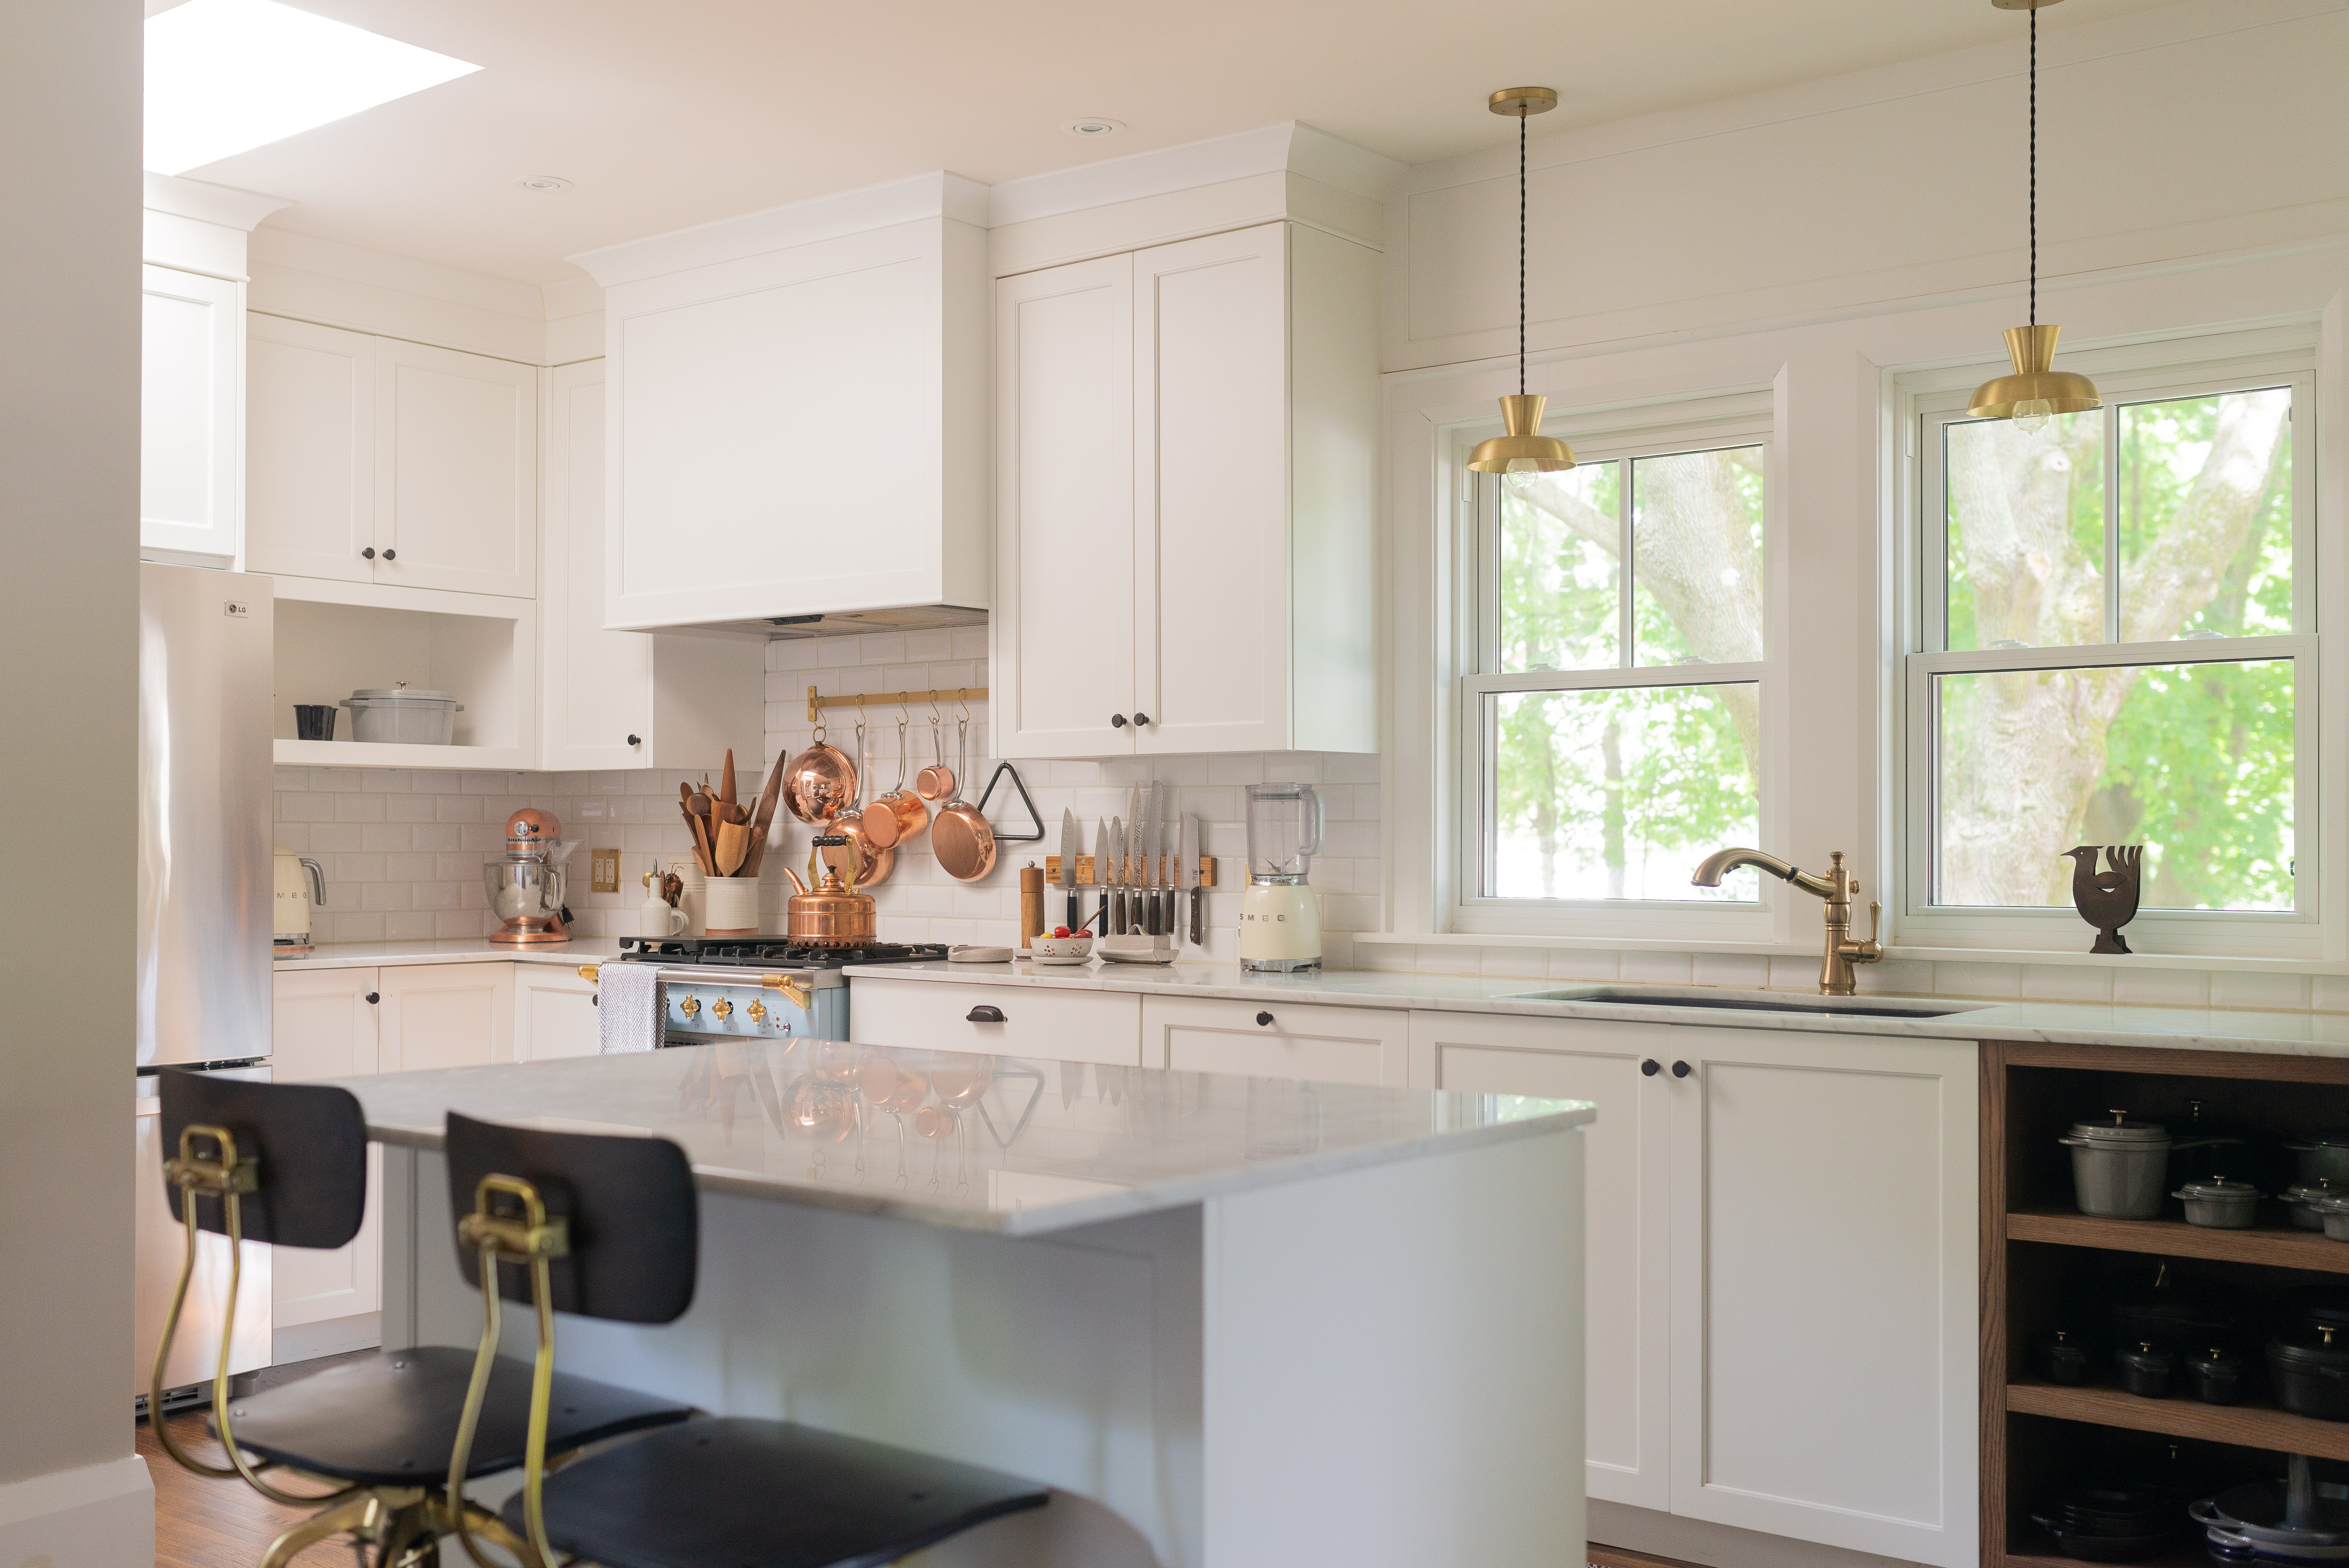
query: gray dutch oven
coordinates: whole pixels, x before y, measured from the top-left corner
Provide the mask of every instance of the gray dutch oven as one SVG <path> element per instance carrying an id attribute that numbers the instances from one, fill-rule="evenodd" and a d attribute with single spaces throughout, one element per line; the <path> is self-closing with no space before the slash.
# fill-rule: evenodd
<path id="1" fill-rule="evenodd" d="M 2261 1195 L 2254 1185 L 2216 1174 L 2206 1181 L 2189 1182 L 2170 1195 L 2185 1202 L 2185 1218 L 2190 1224 L 2216 1228 L 2252 1228 L 2256 1222 L 2258 1203 Z"/>
<path id="2" fill-rule="evenodd" d="M 2148 1220 L 2159 1216 L 2168 1190 L 2168 1161 L 2173 1146 L 2166 1128 L 2159 1124 L 2131 1120 L 2122 1109 L 2107 1111 L 2110 1121 L 2077 1121 L 2059 1142 L 2071 1149 L 2076 1205 L 2085 1215 Z"/>

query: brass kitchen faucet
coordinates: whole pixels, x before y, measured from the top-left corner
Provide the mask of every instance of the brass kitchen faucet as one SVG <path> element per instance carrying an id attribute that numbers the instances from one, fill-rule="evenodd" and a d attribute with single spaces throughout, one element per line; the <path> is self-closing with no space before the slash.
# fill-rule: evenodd
<path id="1" fill-rule="evenodd" d="M 1851 914 L 1854 897 L 1861 891 L 1860 884 L 1844 870 L 1844 851 L 1832 851 L 1830 872 L 1824 876 L 1803 872 L 1782 859 L 1755 849 L 1738 847 L 1721 850 L 1703 861 L 1692 878 L 1692 886 L 1717 887 L 1728 871 L 1750 865 L 1773 874 L 1825 901 L 1825 945 L 1819 984 L 1822 995 L 1852 995 L 1855 992 L 1854 965 L 1878 962 L 1883 956 L 1880 942 L 1880 903 L 1870 902 L 1871 934 L 1867 942 L 1851 941 Z"/>

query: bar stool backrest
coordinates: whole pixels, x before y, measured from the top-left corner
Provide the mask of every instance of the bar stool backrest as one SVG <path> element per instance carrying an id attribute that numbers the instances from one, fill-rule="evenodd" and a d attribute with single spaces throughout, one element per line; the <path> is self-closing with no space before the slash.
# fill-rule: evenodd
<path id="1" fill-rule="evenodd" d="M 551 1306 L 557 1311 L 605 1320 L 657 1325 L 674 1321 L 693 1300 L 698 1269 L 698 1202 L 689 1163 L 679 1146 L 663 1138 L 545 1130 L 481 1121 L 452 1112 L 447 1118 L 445 1145 L 453 1219 L 460 1222 L 475 1212 L 480 1184 L 487 1175 L 517 1179 L 535 1188 L 550 1220 L 561 1220 L 567 1228 L 567 1253 L 547 1259 Z M 498 1295 L 521 1305 L 533 1303 L 530 1268 L 518 1261 L 501 1262 Z M 481 1287 L 478 1249 L 458 1243 L 459 1258 L 467 1284 Z"/>
<path id="2" fill-rule="evenodd" d="M 158 1070 L 163 1152 L 167 1161 L 181 1152 L 182 1131 L 190 1126 L 222 1129 L 232 1133 L 239 1162 L 254 1162 L 254 1187 L 240 1196 L 243 1239 L 304 1249 L 333 1250 L 354 1239 L 365 1216 L 367 1129 L 359 1103 L 349 1091 L 326 1085 L 246 1082 L 175 1068 Z M 216 1233 L 227 1233 L 222 1198 L 201 1192 L 194 1197 L 200 1228 Z M 182 1189 L 167 1176 L 165 1185 L 173 1219 L 184 1222 Z M 202 1154 L 217 1154 L 209 1137 L 199 1134 Z"/>

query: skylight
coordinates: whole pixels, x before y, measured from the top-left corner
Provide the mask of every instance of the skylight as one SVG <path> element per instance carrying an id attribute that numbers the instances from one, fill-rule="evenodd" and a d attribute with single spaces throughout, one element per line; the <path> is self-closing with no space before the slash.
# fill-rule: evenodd
<path id="1" fill-rule="evenodd" d="M 145 22 L 145 168 L 173 175 L 277 140 L 476 71 L 480 67 L 271 0 L 190 0 Z"/>

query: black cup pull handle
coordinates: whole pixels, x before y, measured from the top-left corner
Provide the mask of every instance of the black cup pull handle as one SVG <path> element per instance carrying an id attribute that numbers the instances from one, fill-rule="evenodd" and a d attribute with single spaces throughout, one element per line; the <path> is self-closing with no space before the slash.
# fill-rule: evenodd
<path id="1" fill-rule="evenodd" d="M 1275 1021 L 1273 1016 L 1268 1011 L 1260 1011 L 1256 1015 L 1255 1021 L 1260 1026 L 1271 1026 Z"/>
<path id="2" fill-rule="evenodd" d="M 1123 728 L 1127 725 L 1128 719 L 1124 714 L 1114 714 L 1110 721 L 1112 728 Z"/>
<path id="3" fill-rule="evenodd" d="M 1640 1070 L 1644 1077 L 1654 1077 L 1661 1070 L 1660 1063 L 1653 1058 L 1642 1059 Z"/>
<path id="4" fill-rule="evenodd" d="M 371 991 L 365 995 L 365 1001 L 372 1006 L 379 1003 L 379 993 Z"/>
<path id="5" fill-rule="evenodd" d="M 1690 1065 L 1683 1060 L 1677 1060 L 1672 1064 L 1671 1072 L 1676 1078 L 1685 1078 L 1689 1077 L 1692 1070 Z"/>
<path id="6" fill-rule="evenodd" d="M 363 559 L 373 560 L 377 553 L 373 546 L 363 548 L 361 554 Z"/>
<path id="7" fill-rule="evenodd" d="M 967 1016 L 967 1021 L 977 1023 L 1002 1023 L 1007 1021 L 1001 1008 L 989 1005 L 979 1005 L 973 1007 Z"/>

